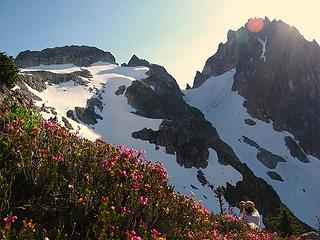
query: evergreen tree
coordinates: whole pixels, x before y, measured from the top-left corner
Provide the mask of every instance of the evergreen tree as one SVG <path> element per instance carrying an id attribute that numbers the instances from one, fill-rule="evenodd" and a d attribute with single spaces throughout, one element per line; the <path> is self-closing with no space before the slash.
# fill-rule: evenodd
<path id="1" fill-rule="evenodd" d="M 292 215 L 288 209 L 282 206 L 278 209 L 279 213 L 277 217 L 273 217 L 271 220 L 274 230 L 280 232 L 282 236 L 297 235 L 301 234 L 303 231 L 303 229 L 301 225 L 298 221 L 294 219 Z"/>
<path id="2" fill-rule="evenodd" d="M 4 53 L 0 52 L 0 85 L 5 85 L 8 87 L 13 87 L 18 80 L 19 78 L 18 72 L 19 72 L 13 61 L 13 57 L 9 56 L 8 56 Z"/>
<path id="3" fill-rule="evenodd" d="M 220 212 L 222 215 L 225 211 L 223 199 L 225 194 L 225 191 L 224 187 L 220 186 L 217 187 L 217 188 L 213 190 L 216 198 L 218 199 L 220 208 Z"/>

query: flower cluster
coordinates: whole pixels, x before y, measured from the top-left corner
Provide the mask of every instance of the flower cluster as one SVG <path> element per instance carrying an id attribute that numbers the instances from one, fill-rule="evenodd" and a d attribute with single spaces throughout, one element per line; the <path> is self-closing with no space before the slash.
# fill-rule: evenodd
<path id="1" fill-rule="evenodd" d="M 14 215 L 6 216 L 0 226 L 0 238 L 7 239 L 46 239 L 77 238 L 77 236 L 86 236 L 91 239 L 126 239 L 131 240 L 154 239 L 158 240 L 175 239 L 251 240 L 255 239 L 264 240 L 280 240 L 279 236 L 270 232 L 252 230 L 236 217 L 231 208 L 228 214 L 214 214 L 205 209 L 203 205 L 195 202 L 192 198 L 178 194 L 168 182 L 168 175 L 162 163 L 158 162 L 154 163 L 145 159 L 146 151 L 139 151 L 122 146 L 114 147 L 99 139 L 94 142 L 79 137 L 77 133 L 72 133 L 52 120 L 44 121 L 32 121 L 34 115 L 21 116 L 20 120 L 8 110 L 2 112 L 0 107 L 0 122 L 4 127 L 0 131 L 0 146 L 4 149 L 0 159 L 1 168 L 0 177 L 0 198 L 6 203 L 0 206 L 0 217 L 10 212 L 19 212 L 18 217 Z M 26 127 L 22 126 L 27 122 L 31 124 Z M 29 111 L 19 111 L 27 114 Z"/>
<path id="2" fill-rule="evenodd" d="M 17 216 L 13 215 L 12 215 L 5 217 L 3 220 L 4 224 L 9 224 L 13 223 L 17 220 Z"/>

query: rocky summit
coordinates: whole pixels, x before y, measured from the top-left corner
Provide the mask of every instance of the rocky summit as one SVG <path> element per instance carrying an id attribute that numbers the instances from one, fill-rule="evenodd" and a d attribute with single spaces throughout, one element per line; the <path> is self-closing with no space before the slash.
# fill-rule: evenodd
<path id="1" fill-rule="evenodd" d="M 41 51 L 32 51 L 28 50 L 19 53 L 15 60 L 15 64 L 20 68 L 33 67 L 41 65 L 64 64 L 68 64 L 72 63 L 77 66 L 88 66 L 94 63 L 99 61 L 106 62 L 115 63 L 115 58 L 110 52 L 106 52 L 95 47 L 83 46 L 76 46 L 72 45 L 72 46 L 57 47 L 53 48 L 48 48 Z"/>
<path id="2" fill-rule="evenodd" d="M 275 130 L 280 131 L 284 130 L 292 133 L 304 151 L 320 158 L 320 149 L 318 141 L 320 137 L 320 47 L 316 41 L 308 42 L 295 27 L 290 26 L 282 21 L 270 20 L 265 17 L 263 29 L 259 32 L 250 32 L 247 25 L 236 31 L 228 31 L 227 42 L 219 45 L 217 53 L 208 59 L 202 72 L 197 72 L 194 81 L 193 88 L 199 87 L 212 76 L 217 76 L 235 68 L 236 72 L 232 89 L 237 92 L 246 99 L 244 103 L 250 115 L 256 118 L 266 121 L 272 121 Z"/>

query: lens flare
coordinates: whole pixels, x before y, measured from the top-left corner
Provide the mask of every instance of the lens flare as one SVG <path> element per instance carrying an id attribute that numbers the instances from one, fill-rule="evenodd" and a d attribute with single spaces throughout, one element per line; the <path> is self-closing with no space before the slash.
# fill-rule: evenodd
<path id="1" fill-rule="evenodd" d="M 263 19 L 261 18 L 250 18 L 247 23 L 248 24 L 246 24 L 248 31 L 252 32 L 256 32 L 256 33 L 261 31 L 264 27 L 265 23 Z"/>

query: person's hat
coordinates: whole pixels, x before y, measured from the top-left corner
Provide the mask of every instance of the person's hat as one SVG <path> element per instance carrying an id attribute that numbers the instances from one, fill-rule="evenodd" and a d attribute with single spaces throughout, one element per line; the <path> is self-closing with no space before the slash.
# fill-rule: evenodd
<path id="1" fill-rule="evenodd" d="M 250 208 L 250 207 L 254 209 L 255 209 L 255 204 L 251 201 L 246 201 L 244 205 L 245 208 Z"/>

